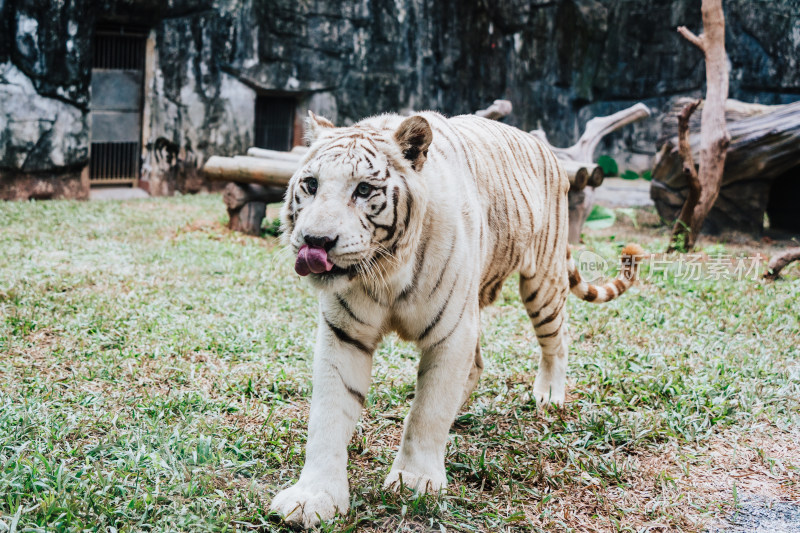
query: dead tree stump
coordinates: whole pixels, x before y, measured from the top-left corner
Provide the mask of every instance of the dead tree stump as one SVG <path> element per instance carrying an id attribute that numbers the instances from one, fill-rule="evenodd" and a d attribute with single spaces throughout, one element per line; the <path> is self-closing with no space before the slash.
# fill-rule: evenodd
<path id="1" fill-rule="evenodd" d="M 789 197 L 794 205 L 800 174 L 800 102 L 778 106 L 766 106 L 729 100 L 726 104 L 727 129 L 732 138 L 727 151 L 720 193 L 703 225 L 703 231 L 709 233 L 736 231 L 757 235 L 763 231 L 764 214 L 769 213 L 772 228 L 797 231 L 800 220 L 794 207 L 788 212 L 781 200 Z M 662 219 L 670 223 L 676 219 L 690 191 L 679 153 L 677 137 L 665 142 L 658 153 L 652 175 L 651 196 Z M 678 115 L 687 101 L 681 99 L 664 119 L 664 130 L 677 133 Z M 700 152 L 700 134 L 693 134 L 689 140 L 693 157 L 697 162 Z M 772 190 L 775 185 L 781 185 L 785 190 Z"/>
<path id="2" fill-rule="evenodd" d="M 700 102 L 687 107 L 679 122 L 682 138 L 679 142 L 679 154 L 683 161 L 683 172 L 690 185 L 686 200 L 674 226 L 668 251 L 673 251 L 679 247 L 691 250 L 710 211 L 719 195 L 730 136 L 726 128 L 725 107 L 729 90 L 729 78 L 727 58 L 725 48 L 725 23 L 722 0 L 702 0 L 701 10 L 704 32 L 698 36 L 684 26 L 678 27 L 678 32 L 704 54 L 706 79 L 706 98 L 701 117 L 699 168 L 695 168 L 688 140 L 688 127 L 690 115 Z"/>

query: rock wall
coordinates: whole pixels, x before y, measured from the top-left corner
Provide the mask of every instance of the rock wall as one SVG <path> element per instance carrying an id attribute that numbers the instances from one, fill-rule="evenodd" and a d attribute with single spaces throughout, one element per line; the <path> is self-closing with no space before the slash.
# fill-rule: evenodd
<path id="1" fill-rule="evenodd" d="M 448 114 L 469 113 L 500 97 L 513 101 L 516 110 L 505 121 L 525 129 L 543 128 L 555 145 L 569 145 L 578 138 L 586 121 L 642 101 L 658 111 L 653 118 L 612 135 L 597 151 L 614 155 L 623 167 L 648 168 L 660 136 L 660 114 L 675 96 L 703 94 L 704 66 L 701 54 L 677 35 L 674 28 L 682 23 L 700 32 L 700 0 L 500 0 L 492 2 L 463 2 L 455 0 L 362 0 L 353 2 L 278 0 L 103 0 L 97 3 L 86 0 L 0 0 L 0 195 L 10 198 L 22 178 L 46 184 L 65 179 L 72 187 L 51 186 L 52 195 L 85 189 L 79 179 L 88 162 L 91 43 L 96 22 L 134 23 L 149 28 L 154 51 L 146 96 L 143 174 L 153 193 L 162 194 L 178 189 L 195 190 L 203 185 L 194 171 L 209 155 L 242 153 L 253 141 L 253 103 L 257 91 L 277 91 L 295 94 L 301 103 L 343 125 L 377 112 L 435 108 Z M 800 0 L 726 0 L 727 46 L 731 64 L 731 98 L 772 104 L 800 100 Z"/>
<path id="2" fill-rule="evenodd" d="M 77 0 L 64 5 L 45 1 L 20 2 L 0 1 L 0 198 L 19 198 L 84 197 L 89 195 L 84 171 L 88 157 L 89 50 L 92 24 L 81 16 L 90 3 Z"/>

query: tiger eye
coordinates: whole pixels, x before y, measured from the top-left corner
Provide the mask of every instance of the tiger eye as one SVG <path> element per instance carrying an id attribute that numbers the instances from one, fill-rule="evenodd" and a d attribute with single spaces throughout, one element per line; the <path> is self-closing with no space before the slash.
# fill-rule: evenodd
<path id="1" fill-rule="evenodd" d="M 307 178 L 305 181 L 306 187 L 309 193 L 313 195 L 317 193 L 318 183 L 317 179 L 313 178 Z"/>
<path id="2" fill-rule="evenodd" d="M 365 182 L 360 182 L 356 189 L 356 193 L 358 196 L 365 197 L 369 195 L 372 190 L 372 186 Z"/>

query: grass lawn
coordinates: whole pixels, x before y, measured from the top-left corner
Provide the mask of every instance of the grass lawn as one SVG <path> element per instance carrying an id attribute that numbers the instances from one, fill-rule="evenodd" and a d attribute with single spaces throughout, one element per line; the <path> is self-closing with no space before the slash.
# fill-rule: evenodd
<path id="1" fill-rule="evenodd" d="M 221 197 L 211 195 L 122 202 L 74 202 L 0 203 L 0 531 L 283 530 L 267 510 L 271 496 L 298 477 L 303 461 L 316 307 L 314 292 L 293 272 L 293 260 L 272 237 L 252 238 L 229 232 Z M 572 345 L 568 405 L 540 413 L 528 396 L 537 367 L 538 348 L 516 290 L 516 279 L 509 280 L 496 304 L 484 312 L 482 346 L 486 369 L 476 392 L 455 422 L 446 456 L 450 488 L 439 496 L 383 493 L 380 488 L 398 446 L 402 421 L 413 395 L 417 356 L 412 346 L 390 335 L 375 354 L 374 383 L 350 450 L 351 511 L 348 515 L 322 527 L 326 531 L 699 531 L 730 513 L 743 498 L 758 495 L 774 500 L 800 500 L 800 267 L 787 268 L 783 281 L 688 279 L 673 265 L 664 271 L 646 263 L 642 271 L 646 281 L 615 302 L 598 306 L 570 298 Z M 667 243 L 664 229 L 640 222 L 636 231 L 629 223 L 587 236 L 586 247 L 614 263 L 622 241 L 636 239 L 650 252 L 661 252 Z M 709 256 L 750 254 L 765 248 L 703 241 L 700 248 Z"/>

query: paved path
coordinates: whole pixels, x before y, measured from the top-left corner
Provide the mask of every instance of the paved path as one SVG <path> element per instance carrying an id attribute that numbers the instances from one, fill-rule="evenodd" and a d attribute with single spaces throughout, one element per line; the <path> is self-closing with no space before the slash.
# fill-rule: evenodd
<path id="1" fill-rule="evenodd" d="M 148 198 L 149 194 L 141 188 L 127 187 L 98 187 L 90 189 L 90 200 L 123 200 Z"/>
<path id="2" fill-rule="evenodd" d="M 794 503 L 774 502 L 760 496 L 746 496 L 742 500 L 736 513 L 728 519 L 728 525 L 709 529 L 709 533 L 800 533 L 800 505 Z"/>
<path id="3" fill-rule="evenodd" d="M 649 206 L 654 205 L 650 197 L 650 182 L 643 179 L 629 180 L 618 178 L 606 178 L 601 185 L 596 190 L 595 203 L 607 207 L 628 207 Z"/>

